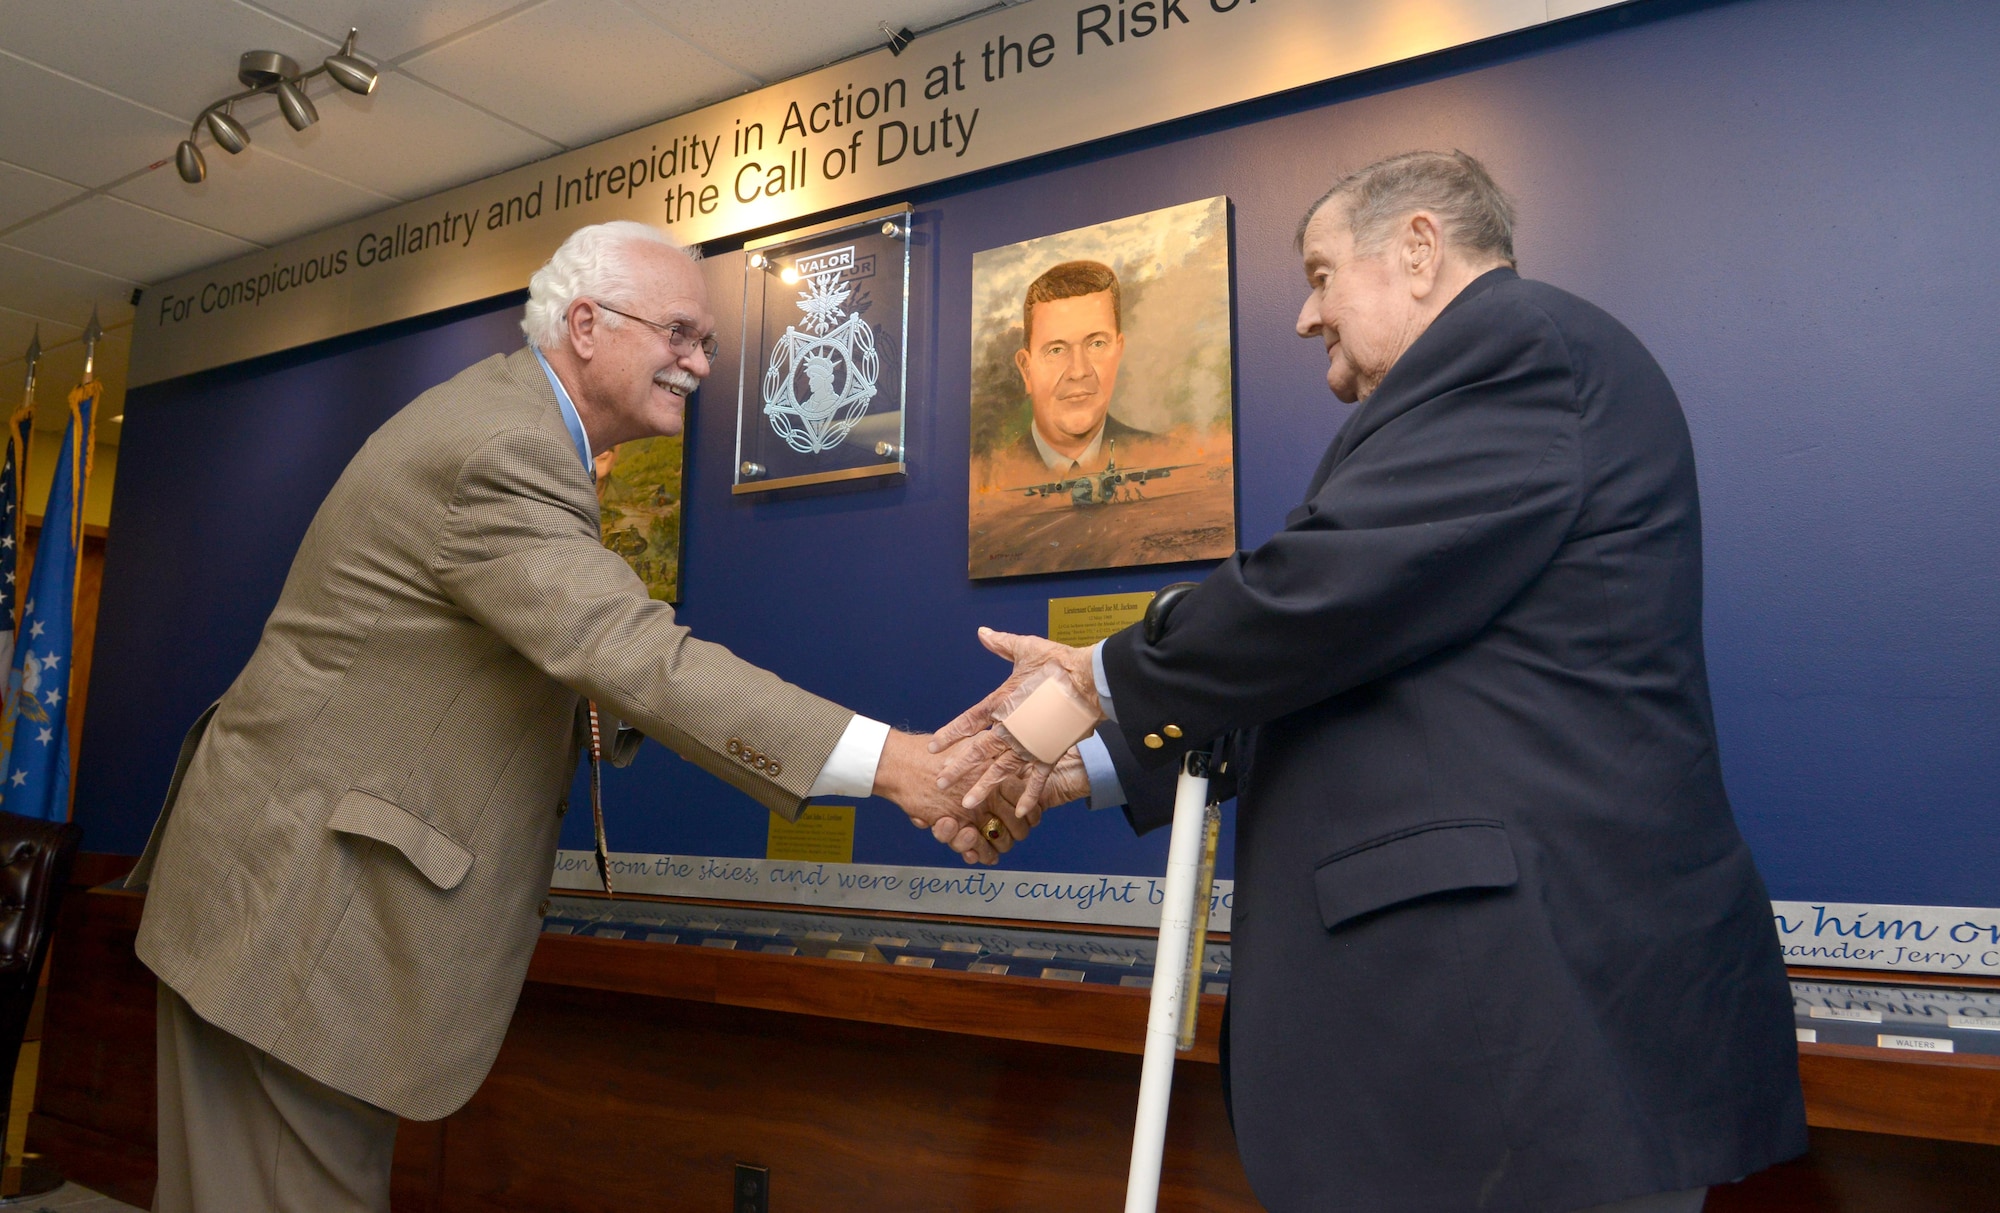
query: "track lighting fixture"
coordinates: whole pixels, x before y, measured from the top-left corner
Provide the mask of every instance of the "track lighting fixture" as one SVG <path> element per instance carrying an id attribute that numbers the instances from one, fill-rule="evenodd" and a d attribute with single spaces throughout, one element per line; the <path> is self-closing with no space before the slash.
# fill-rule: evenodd
<path id="1" fill-rule="evenodd" d="M 303 85 L 314 76 L 324 74 L 341 87 L 360 95 L 371 94 L 380 77 L 376 69 L 353 55 L 358 31 L 351 28 L 339 51 L 327 57 L 319 67 L 302 73 L 296 61 L 278 52 L 266 50 L 247 51 L 239 58 L 239 79 L 246 89 L 207 105 L 192 126 L 188 138 L 180 143 L 174 156 L 178 176 L 192 185 L 206 179 L 206 162 L 195 140 L 204 127 L 217 145 L 230 154 L 240 153 L 250 142 L 249 130 L 233 116 L 233 104 L 264 93 L 274 94 L 284 119 L 294 130 L 303 130 L 317 122 L 320 116 Z"/>

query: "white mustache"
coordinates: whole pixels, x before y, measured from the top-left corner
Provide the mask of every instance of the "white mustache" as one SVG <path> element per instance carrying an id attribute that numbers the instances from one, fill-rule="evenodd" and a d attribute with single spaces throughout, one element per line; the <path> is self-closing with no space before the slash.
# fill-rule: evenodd
<path id="1" fill-rule="evenodd" d="M 701 380 L 690 372 L 679 368 L 674 368 L 655 375 L 654 382 L 685 397 L 691 395 L 700 386 Z"/>

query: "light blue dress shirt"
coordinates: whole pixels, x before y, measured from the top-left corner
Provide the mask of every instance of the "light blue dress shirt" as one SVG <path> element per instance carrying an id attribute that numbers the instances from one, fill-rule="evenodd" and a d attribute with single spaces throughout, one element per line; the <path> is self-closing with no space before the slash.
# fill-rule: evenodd
<path id="1" fill-rule="evenodd" d="M 581 418 L 565 388 L 539 348 L 531 346 L 538 362 L 545 373 L 555 393 L 564 424 L 576 447 L 586 471 L 595 479 L 593 456 Z"/>
<path id="2" fill-rule="evenodd" d="M 1092 733 L 1077 744 L 1077 748 L 1091 786 L 1089 803 L 1092 810 L 1123 805 L 1127 799 L 1106 747 L 1096 734 Z M 1105 671 L 1101 642 L 1092 647 L 1093 682 L 1105 720 L 1116 724 L 1117 718 Z"/>

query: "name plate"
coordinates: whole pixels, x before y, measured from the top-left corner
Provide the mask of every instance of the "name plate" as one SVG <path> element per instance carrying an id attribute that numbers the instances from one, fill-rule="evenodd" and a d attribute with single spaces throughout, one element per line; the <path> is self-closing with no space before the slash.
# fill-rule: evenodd
<path id="1" fill-rule="evenodd" d="M 767 860 L 812 863 L 852 863 L 856 808 L 851 805 L 808 805 L 796 822 L 787 822 L 776 814 L 770 815 L 767 833 Z"/>
<path id="2" fill-rule="evenodd" d="M 1141 621 L 1148 606 L 1156 595 L 1148 590 L 1144 592 L 1051 598 L 1048 602 L 1048 639 L 1074 647 L 1087 647 Z"/>
<path id="3" fill-rule="evenodd" d="M 1882 1034 L 1877 1036 L 1878 1048 L 1919 1051 L 1941 1053 L 1954 1053 L 1953 1041 L 1947 1039 L 1902 1035 Z"/>

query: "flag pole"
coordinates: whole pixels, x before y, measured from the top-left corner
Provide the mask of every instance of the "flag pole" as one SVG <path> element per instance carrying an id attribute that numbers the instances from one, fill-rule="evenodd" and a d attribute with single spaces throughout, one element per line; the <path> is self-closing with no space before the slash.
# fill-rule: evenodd
<path id="1" fill-rule="evenodd" d="M 86 385 L 94 381 L 94 359 L 96 348 L 103 334 L 99 319 L 98 310 L 94 304 L 91 317 L 82 336 L 85 354 L 81 382 Z"/>
<path id="2" fill-rule="evenodd" d="M 39 327 L 37 324 L 25 353 L 26 370 L 25 370 L 22 402 L 17 412 L 32 410 L 38 367 L 42 349 L 39 339 Z"/>
<path id="3" fill-rule="evenodd" d="M 26 365 L 21 403 L 10 419 L 9 441 L 15 446 L 12 473 L 13 477 L 12 562 L 17 562 L 25 544 L 26 530 L 26 494 L 28 447 L 32 434 L 33 408 L 39 364 L 42 351 L 37 324 L 26 352 Z M 21 596 L 17 593 L 13 620 L 18 625 Z"/>
<path id="4" fill-rule="evenodd" d="M 84 347 L 84 364 L 79 386 L 71 395 L 72 464 L 74 485 L 70 503 L 72 515 L 68 520 L 73 548 L 76 554 L 76 584 L 72 586 L 72 604 L 76 589 L 80 586 L 82 570 L 81 552 L 85 493 L 94 458 L 97 404 L 101 403 L 103 387 L 94 374 L 95 353 L 103 335 L 97 307 L 93 305 L 91 317 L 82 336 Z M 93 401 L 87 415 L 79 407 L 86 394 Z"/>

